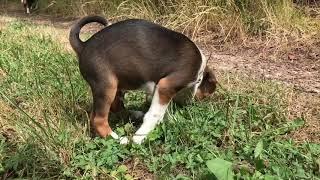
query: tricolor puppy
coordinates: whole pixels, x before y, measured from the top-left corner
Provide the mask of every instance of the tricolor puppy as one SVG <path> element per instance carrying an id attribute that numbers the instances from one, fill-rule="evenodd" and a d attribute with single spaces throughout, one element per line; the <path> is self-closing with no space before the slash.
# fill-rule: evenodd
<path id="1" fill-rule="evenodd" d="M 201 99 L 213 93 L 216 87 L 216 80 L 214 74 L 206 65 L 206 58 L 192 41 L 182 34 L 145 20 L 135 19 L 126 20 L 107 26 L 107 20 L 98 16 L 87 16 L 82 19 L 73 26 L 71 30 L 69 39 L 71 45 L 78 57 L 81 74 L 91 87 L 93 98 L 93 110 L 90 118 L 91 124 L 97 134 L 102 137 L 110 135 L 114 138 L 120 138 L 112 130 L 108 123 L 109 111 L 116 112 L 124 108 L 123 103 L 124 92 L 128 90 L 133 90 L 143 88 L 149 93 L 153 95 L 151 105 L 148 111 L 144 116 L 142 124 L 133 137 L 133 142 L 140 144 L 155 126 L 162 121 L 169 103 L 173 98 L 177 98 L 186 92 L 191 93 L 191 98 L 195 97 Z M 98 22 L 106 27 L 95 34 L 85 42 L 82 42 L 79 37 L 80 30 L 85 25 L 92 22 Z M 119 143 L 128 143 L 128 139 L 124 136 Z"/>

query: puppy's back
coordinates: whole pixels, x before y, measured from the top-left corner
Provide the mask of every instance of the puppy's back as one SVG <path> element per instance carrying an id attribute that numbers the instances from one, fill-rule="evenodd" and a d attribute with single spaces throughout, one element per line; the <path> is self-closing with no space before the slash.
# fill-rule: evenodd
<path id="1" fill-rule="evenodd" d="M 89 66 L 93 64 L 98 65 L 100 70 L 102 65 L 108 68 L 113 68 L 120 81 L 129 77 L 134 81 L 153 81 L 155 82 L 168 74 L 181 69 L 185 70 L 190 78 L 195 76 L 201 64 L 201 56 L 199 51 L 195 44 L 188 38 L 182 34 L 145 20 L 135 19 L 124 20 L 106 27 L 91 37 L 85 44 L 83 51 L 79 60 L 82 66 Z"/>

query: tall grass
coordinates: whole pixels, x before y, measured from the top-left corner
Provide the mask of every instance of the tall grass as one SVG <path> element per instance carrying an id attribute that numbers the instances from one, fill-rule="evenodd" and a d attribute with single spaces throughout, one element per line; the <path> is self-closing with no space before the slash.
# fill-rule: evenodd
<path id="1" fill-rule="evenodd" d="M 295 39 L 299 39 L 308 35 L 312 36 L 320 30 L 319 21 L 311 17 L 301 8 L 296 7 L 291 0 L 190 0 L 125 0 L 127 1 L 117 0 L 106 1 L 98 0 L 93 1 L 83 0 L 72 0 L 48 1 L 44 0 L 40 2 L 40 7 L 51 13 L 58 15 L 69 16 L 92 14 L 103 14 L 110 18 L 114 18 L 118 20 L 124 18 L 143 18 L 151 20 L 171 28 L 180 30 L 193 37 L 201 33 L 213 33 L 217 36 L 221 36 L 224 41 L 233 40 L 245 40 L 248 36 L 255 35 L 277 39 L 281 39 L 288 40 L 288 38 Z"/>
<path id="2" fill-rule="evenodd" d="M 49 34 L 41 32 L 45 27 L 32 25 L 17 21 L 10 24 L 1 31 L 0 36 L 0 154 L 0 174 L 2 178 L 53 179 L 66 179 L 70 178 L 85 179 L 144 179 L 148 178 L 159 179 L 212 179 L 214 175 L 219 177 L 227 175 L 242 179 L 318 179 L 320 174 L 319 169 L 320 145 L 309 142 L 298 144 L 287 138 L 286 134 L 302 126 L 303 118 L 287 120 L 287 104 L 293 90 L 269 81 L 258 81 L 228 74 L 219 74 L 219 80 L 223 86 L 211 99 L 183 107 L 171 105 L 163 124 L 159 125 L 148 137 L 146 143 L 140 146 L 134 145 L 123 146 L 111 138 L 90 138 L 88 130 L 88 111 L 90 111 L 91 101 L 88 87 L 80 75 L 75 56 L 67 52 Z M 132 135 L 138 125 L 122 117 L 112 116 L 113 129 L 121 135 Z M 126 95 L 126 107 L 131 108 L 139 108 L 143 105 L 141 92 Z M 214 162 L 224 162 L 225 166 L 218 164 Z"/>

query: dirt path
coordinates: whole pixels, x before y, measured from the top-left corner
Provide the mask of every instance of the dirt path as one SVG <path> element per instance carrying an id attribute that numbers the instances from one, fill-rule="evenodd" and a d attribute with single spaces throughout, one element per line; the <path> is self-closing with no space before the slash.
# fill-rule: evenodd
<path id="1" fill-rule="evenodd" d="M 320 92 L 320 58 L 310 59 L 304 57 L 291 60 L 278 59 L 277 61 L 267 58 L 262 58 L 258 55 L 253 54 L 241 55 L 236 55 L 228 54 L 228 52 L 223 52 L 221 53 L 216 53 L 211 56 L 215 60 L 212 62 L 218 70 L 234 72 L 243 73 L 249 76 L 254 76 L 257 78 L 261 78 L 280 81 L 286 84 L 293 85 L 295 89 L 305 92 L 319 94 Z"/>
<path id="2" fill-rule="evenodd" d="M 271 53 L 272 49 L 267 53 L 263 50 L 249 50 L 227 51 L 218 51 L 209 46 L 205 50 L 205 54 L 212 54 L 210 63 L 217 71 L 235 73 L 259 79 L 268 79 L 280 82 L 294 87 L 300 95 L 296 97 L 296 101 L 292 103 L 292 107 L 289 107 L 295 111 L 294 116 L 298 116 L 307 114 L 306 119 L 308 120 L 305 127 L 292 135 L 300 141 L 308 140 L 320 142 L 320 48 L 316 48 L 305 50 L 299 47 L 292 51 L 281 56 L 276 57 Z M 25 20 L 37 24 L 47 25 L 53 28 L 61 43 L 70 49 L 68 38 L 69 28 L 74 23 L 74 19 L 67 19 L 55 18 L 45 15 L 28 15 L 24 14 L 21 4 L 15 4 L 9 3 L 0 5 L 0 30 L 6 23 L 16 19 Z M 99 27 L 93 24 L 84 28 L 84 32 L 95 32 Z"/>

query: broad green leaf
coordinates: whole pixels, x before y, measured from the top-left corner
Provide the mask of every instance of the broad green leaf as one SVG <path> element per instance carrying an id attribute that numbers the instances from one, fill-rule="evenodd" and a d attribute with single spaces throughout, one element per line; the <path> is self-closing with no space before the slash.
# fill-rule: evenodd
<path id="1" fill-rule="evenodd" d="M 256 146 L 254 152 L 254 157 L 256 158 L 261 155 L 261 154 L 263 150 L 263 142 L 261 139 Z"/>
<path id="2" fill-rule="evenodd" d="M 256 170 L 261 170 L 265 168 L 264 160 L 262 159 L 255 159 L 255 166 Z"/>
<path id="3" fill-rule="evenodd" d="M 264 180 L 277 180 L 281 178 L 275 176 L 269 175 L 265 175 L 264 178 Z"/>
<path id="4" fill-rule="evenodd" d="M 228 161 L 219 158 L 215 158 L 215 159 L 210 160 L 206 162 L 206 164 L 210 171 L 216 176 L 218 180 L 233 180 L 234 174 L 232 168 L 232 163 Z"/>

